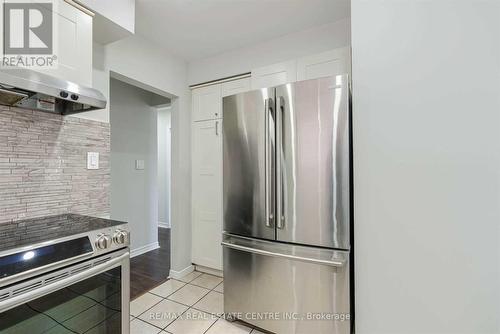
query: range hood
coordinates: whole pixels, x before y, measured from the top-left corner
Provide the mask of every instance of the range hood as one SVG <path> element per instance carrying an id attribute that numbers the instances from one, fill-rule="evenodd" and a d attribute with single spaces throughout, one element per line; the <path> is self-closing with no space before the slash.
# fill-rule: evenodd
<path id="1" fill-rule="evenodd" d="M 106 104 L 106 100 L 102 93 L 92 88 L 86 87 L 42 73 L 27 69 L 16 68 L 14 69 L 0 69 L 0 104 L 38 110 L 66 115 L 89 111 L 92 110 L 105 108 Z"/>

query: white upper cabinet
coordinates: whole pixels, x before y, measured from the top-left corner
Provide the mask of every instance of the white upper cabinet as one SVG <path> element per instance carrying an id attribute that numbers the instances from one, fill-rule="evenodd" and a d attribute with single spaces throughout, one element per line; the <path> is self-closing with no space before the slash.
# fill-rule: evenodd
<path id="1" fill-rule="evenodd" d="M 192 89 L 192 97 L 193 121 L 200 121 L 207 120 L 218 119 L 222 118 L 222 93 L 221 84 L 217 84 L 199 88 Z"/>
<path id="2" fill-rule="evenodd" d="M 222 97 L 229 96 L 231 95 L 249 91 L 251 90 L 251 81 L 249 77 L 248 78 L 244 78 L 230 81 L 222 83 Z"/>
<path id="3" fill-rule="evenodd" d="M 194 264 L 220 270 L 222 269 L 222 249 L 221 245 L 222 237 L 222 128 L 222 120 L 197 121 L 192 124 L 192 179 L 192 260 Z"/>
<path id="4" fill-rule="evenodd" d="M 87 86 L 92 86 L 92 16 L 62 1 L 60 2 L 59 25 L 59 57 L 58 62 L 59 66 L 58 73 L 71 81 Z"/>
<path id="5" fill-rule="evenodd" d="M 287 83 L 335 75 L 345 73 L 350 73 L 351 62 L 350 59 L 350 47 L 344 47 L 325 52 L 304 57 L 297 59 L 259 68 L 252 70 L 251 83 L 251 89 L 265 88 L 282 85 Z"/>
<path id="6" fill-rule="evenodd" d="M 252 70 L 251 87 L 253 89 L 255 89 L 271 87 L 297 81 L 297 64 L 296 60 L 291 60 L 293 61 L 289 61 L 263 67 Z"/>
<path id="7" fill-rule="evenodd" d="M 57 39 L 55 51 L 57 68 L 40 70 L 41 71 L 59 78 L 74 82 L 78 84 L 91 87 L 92 83 L 92 16 L 69 4 L 62 0 L 58 0 L 54 12 L 57 17 Z"/>
<path id="8" fill-rule="evenodd" d="M 346 73 L 350 73 L 350 47 L 346 47 L 332 50 L 318 54 L 301 58 L 297 60 L 297 81 L 312 79 Z"/>

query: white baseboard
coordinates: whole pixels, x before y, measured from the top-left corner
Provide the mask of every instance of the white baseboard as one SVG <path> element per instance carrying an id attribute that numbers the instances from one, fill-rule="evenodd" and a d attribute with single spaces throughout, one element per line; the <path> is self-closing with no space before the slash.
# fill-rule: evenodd
<path id="1" fill-rule="evenodd" d="M 156 242 L 131 250 L 130 255 L 131 258 L 159 248 L 159 243 L 158 241 Z"/>
<path id="2" fill-rule="evenodd" d="M 223 272 L 222 270 L 214 269 L 212 268 L 199 265 L 195 265 L 195 270 L 201 272 L 209 274 L 220 277 L 223 277 Z"/>
<path id="3" fill-rule="evenodd" d="M 194 266 L 192 265 L 189 266 L 179 271 L 176 271 L 171 269 L 170 272 L 169 277 L 172 278 L 177 279 L 181 278 L 186 275 L 194 271 Z"/>
<path id="4" fill-rule="evenodd" d="M 159 221 L 158 223 L 158 227 L 161 228 L 171 228 L 170 224 L 168 224 L 165 222 L 163 222 Z"/>

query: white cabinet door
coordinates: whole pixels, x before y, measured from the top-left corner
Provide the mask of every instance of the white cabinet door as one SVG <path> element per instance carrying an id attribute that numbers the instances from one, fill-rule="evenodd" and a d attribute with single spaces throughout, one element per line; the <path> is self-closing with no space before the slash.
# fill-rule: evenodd
<path id="1" fill-rule="evenodd" d="M 207 87 L 196 88 L 192 90 L 192 99 L 193 117 L 193 121 L 199 121 L 217 119 L 222 118 L 222 105 L 221 84 L 214 84 L 216 85 L 205 86 Z"/>
<path id="2" fill-rule="evenodd" d="M 46 69 L 41 71 L 60 78 L 74 82 L 78 84 L 91 87 L 92 83 L 92 17 L 62 0 L 58 0 L 54 11 L 57 16 L 57 37 L 55 53 L 57 57 L 56 61 L 57 65 L 57 69 Z"/>
<path id="3" fill-rule="evenodd" d="M 59 1 L 60 10 L 59 17 L 59 51 L 60 55 L 58 60 L 59 66 L 58 70 L 60 74 L 69 80 L 87 86 L 92 86 L 92 22 L 93 18 L 89 15 L 63 1 Z"/>
<path id="4" fill-rule="evenodd" d="M 297 81 L 312 79 L 346 73 L 350 73 L 350 47 L 345 47 L 310 56 L 304 57 L 297 60 Z"/>
<path id="5" fill-rule="evenodd" d="M 193 142 L 192 147 L 193 152 L 192 159 L 192 263 L 219 270 L 222 270 L 222 249 L 221 245 L 222 221 L 222 129 L 222 120 L 211 120 L 207 121 L 197 122 L 192 123 Z"/>
<path id="6" fill-rule="evenodd" d="M 229 96 L 231 95 L 249 91 L 251 90 L 251 85 L 250 78 L 244 78 L 236 80 L 235 80 L 222 83 L 222 97 Z"/>
<path id="7" fill-rule="evenodd" d="M 296 66 L 296 59 L 291 61 L 285 62 L 259 68 L 252 70 L 251 85 L 252 89 L 266 88 L 280 85 L 297 81 Z"/>

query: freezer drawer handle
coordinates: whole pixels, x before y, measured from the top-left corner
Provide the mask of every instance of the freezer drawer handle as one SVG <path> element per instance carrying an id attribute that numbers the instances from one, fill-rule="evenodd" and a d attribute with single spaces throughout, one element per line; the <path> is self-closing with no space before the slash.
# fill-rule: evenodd
<path id="1" fill-rule="evenodd" d="M 273 252 L 244 246 L 226 242 L 221 242 L 222 246 L 234 249 L 266 256 L 278 257 L 292 260 L 312 263 L 331 266 L 339 268 L 343 267 L 345 264 L 345 260 L 340 259 L 332 260 L 323 260 L 304 257 Z"/>

